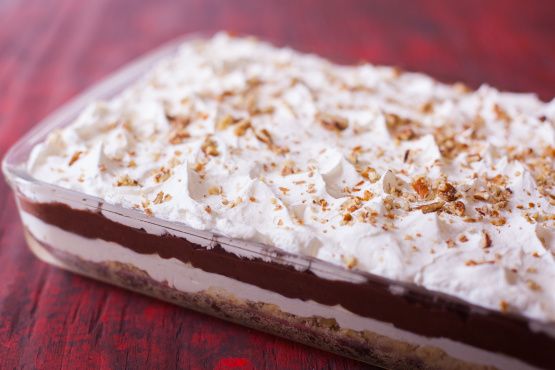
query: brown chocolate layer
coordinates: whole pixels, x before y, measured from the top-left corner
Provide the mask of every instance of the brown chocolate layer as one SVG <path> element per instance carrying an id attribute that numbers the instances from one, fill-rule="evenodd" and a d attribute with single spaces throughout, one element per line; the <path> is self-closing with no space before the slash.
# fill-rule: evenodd
<path id="1" fill-rule="evenodd" d="M 409 288 L 403 295 L 393 294 L 389 288 L 391 284 L 387 279 L 368 274 L 366 283 L 358 284 L 321 278 L 308 271 L 299 271 L 290 266 L 267 262 L 257 259 L 244 259 L 225 251 L 219 244 L 210 250 L 181 238 L 167 234 L 159 236 L 109 220 L 99 212 L 76 210 L 62 203 L 34 203 L 21 199 L 22 208 L 47 223 L 91 239 L 100 239 L 117 243 L 141 254 L 157 254 L 163 258 L 175 258 L 208 272 L 219 274 L 275 292 L 287 297 L 314 301 L 327 305 L 340 305 L 350 311 L 359 315 L 391 323 L 398 328 L 431 337 L 444 337 L 480 348 L 509 355 L 539 367 L 550 368 L 555 364 L 552 350 L 555 346 L 555 339 L 543 333 L 530 330 L 528 320 L 521 317 L 479 308 L 443 294 L 435 293 L 419 287 L 403 284 Z"/>

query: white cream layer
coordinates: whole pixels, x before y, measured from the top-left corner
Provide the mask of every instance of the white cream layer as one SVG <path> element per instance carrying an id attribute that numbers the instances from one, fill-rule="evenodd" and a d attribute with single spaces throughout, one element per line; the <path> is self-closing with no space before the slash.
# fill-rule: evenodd
<path id="1" fill-rule="evenodd" d="M 239 299 L 274 304 L 285 312 L 302 317 L 318 316 L 335 319 L 341 327 L 357 331 L 366 330 L 397 340 L 422 346 L 428 346 L 440 348 L 453 357 L 474 363 L 495 366 L 501 369 L 536 369 L 518 360 L 507 356 L 489 352 L 445 338 L 431 338 L 418 335 L 396 328 L 392 324 L 362 317 L 352 313 L 339 306 L 326 306 L 313 301 L 306 301 L 288 298 L 276 293 L 217 274 L 205 272 L 175 259 L 163 259 L 156 255 L 144 255 L 136 253 L 118 244 L 97 239 L 88 239 L 45 223 L 31 214 L 22 211 L 21 216 L 24 224 L 35 238 L 46 245 L 89 261 L 97 263 L 115 261 L 131 265 L 147 272 L 151 278 L 159 282 L 165 282 L 179 291 L 193 293 L 210 289 L 223 290 Z"/>
<path id="2" fill-rule="evenodd" d="M 141 209 L 159 218 L 229 237 L 264 243 L 292 252 L 440 291 L 484 307 L 514 312 L 545 321 L 555 322 L 555 192 L 553 184 L 555 145 L 555 102 L 543 103 L 532 95 L 503 93 L 486 86 L 470 93 L 416 73 L 399 73 L 395 69 L 370 65 L 339 66 L 317 57 L 271 46 L 252 39 L 239 39 L 220 34 L 208 41 L 187 43 L 175 54 L 113 100 L 93 103 L 68 127 L 53 133 L 34 149 L 27 168 L 37 179 L 102 198 L 108 203 Z M 453 184 L 465 209 L 464 216 L 441 212 L 424 213 L 418 208 L 441 199 L 421 199 L 411 184 L 422 174 L 430 185 L 444 178 Z M 491 178 L 503 192 L 502 201 L 492 201 Z M 237 127 L 248 122 L 243 133 Z"/>

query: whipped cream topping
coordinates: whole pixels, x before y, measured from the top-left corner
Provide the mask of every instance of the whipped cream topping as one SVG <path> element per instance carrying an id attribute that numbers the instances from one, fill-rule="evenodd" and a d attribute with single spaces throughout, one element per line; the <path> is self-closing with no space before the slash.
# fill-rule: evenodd
<path id="1" fill-rule="evenodd" d="M 277 48 L 251 38 L 235 38 L 220 33 L 209 40 L 186 42 L 173 57 L 163 61 L 142 79 L 111 100 L 92 103 L 71 125 L 56 131 L 34 149 L 28 162 L 28 171 L 40 180 L 102 198 L 110 203 L 142 210 L 149 215 L 230 237 L 260 242 L 293 252 L 450 294 L 485 307 L 522 314 L 545 321 L 555 321 L 555 100 L 545 104 L 530 94 L 502 93 L 486 85 L 472 92 L 461 84 L 445 85 L 425 75 L 370 65 L 342 66 L 286 48 Z"/>

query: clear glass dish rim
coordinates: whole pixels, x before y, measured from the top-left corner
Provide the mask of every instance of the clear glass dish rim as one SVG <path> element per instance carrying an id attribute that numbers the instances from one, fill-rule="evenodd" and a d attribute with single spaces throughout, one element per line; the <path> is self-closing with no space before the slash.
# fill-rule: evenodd
<path id="1" fill-rule="evenodd" d="M 103 199 L 35 179 L 29 174 L 24 166 L 33 147 L 40 142 L 54 129 L 70 124 L 91 101 L 110 98 L 125 89 L 161 60 L 177 52 L 181 43 L 205 40 L 215 34 L 202 32 L 183 35 L 163 44 L 127 63 L 63 104 L 40 121 L 9 148 L 2 161 L 2 170 L 9 185 L 16 194 L 19 185 L 39 186 L 53 191 L 61 199 L 71 202 L 78 200 L 82 206 L 145 222 L 199 238 L 208 239 L 213 243 L 220 244 L 258 256 L 263 260 L 294 267 L 300 271 L 316 271 L 326 276 L 355 283 L 374 282 L 388 285 L 391 290 L 403 295 L 410 295 L 412 299 L 423 302 L 434 302 L 443 301 L 446 306 L 458 311 L 478 313 L 514 319 L 527 322 L 532 330 L 549 333 L 550 337 L 555 337 L 555 322 L 546 322 L 519 314 L 502 312 L 477 305 L 445 293 L 430 290 L 412 283 L 395 280 L 363 271 L 351 270 L 313 257 L 293 254 L 274 247 L 254 242 L 220 236 L 209 231 L 197 230 L 180 223 L 169 221 L 146 215 L 141 211 L 107 203 Z"/>

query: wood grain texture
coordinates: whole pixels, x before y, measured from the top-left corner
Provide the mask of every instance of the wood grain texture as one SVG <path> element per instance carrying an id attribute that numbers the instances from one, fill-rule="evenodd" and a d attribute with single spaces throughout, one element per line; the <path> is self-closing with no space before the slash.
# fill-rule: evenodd
<path id="1" fill-rule="evenodd" d="M 125 63 L 163 42 L 188 32 L 225 30 L 256 35 L 280 45 L 290 45 L 303 51 L 316 52 L 340 62 L 370 61 L 374 63 L 397 65 L 410 70 L 424 71 L 445 81 L 464 81 L 476 88 L 482 81 L 506 90 L 537 92 L 544 100 L 555 96 L 555 2 L 530 0 L 402 1 L 319 1 L 315 0 L 267 1 L 246 0 L 218 1 L 93 0 L 89 1 L 52 0 L 0 0 L 0 157 L 11 144 L 41 118 L 71 97 Z M 221 369 L 278 368 L 353 369 L 365 367 L 358 363 L 231 324 L 60 271 L 36 260 L 26 248 L 13 198 L 5 182 L 0 182 L 0 369 L 99 368 L 131 369 L 144 368 L 212 368 Z"/>

